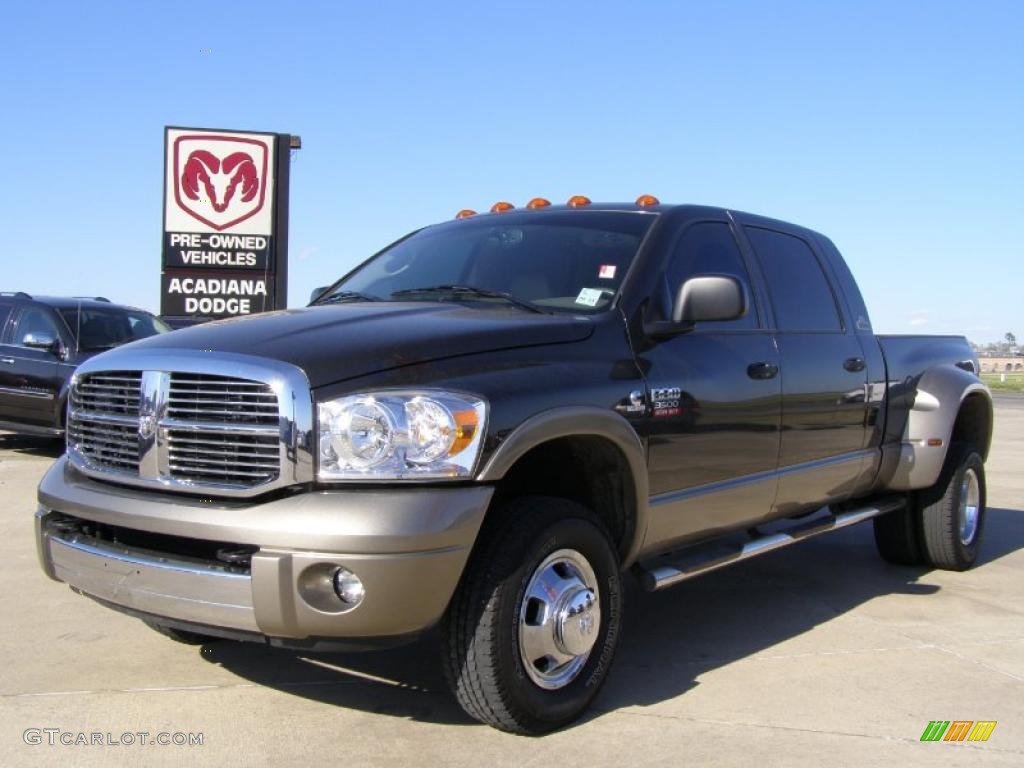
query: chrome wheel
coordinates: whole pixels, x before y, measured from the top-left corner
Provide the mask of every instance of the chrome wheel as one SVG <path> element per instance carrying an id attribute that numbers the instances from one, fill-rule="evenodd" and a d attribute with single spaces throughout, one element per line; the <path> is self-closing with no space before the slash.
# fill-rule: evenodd
<path id="1" fill-rule="evenodd" d="M 959 510 L 959 536 L 962 544 L 968 546 L 972 543 L 977 533 L 980 515 L 981 497 L 979 480 L 977 474 L 973 468 L 968 468 L 964 474 L 960 489 Z"/>
<path id="2" fill-rule="evenodd" d="M 531 680 L 540 687 L 549 690 L 559 689 L 570 683 L 585 665 L 599 634 L 601 619 L 599 590 L 594 571 L 584 556 L 575 550 L 563 549 L 551 554 L 536 568 L 526 588 L 519 611 L 518 634 L 520 658 Z"/>

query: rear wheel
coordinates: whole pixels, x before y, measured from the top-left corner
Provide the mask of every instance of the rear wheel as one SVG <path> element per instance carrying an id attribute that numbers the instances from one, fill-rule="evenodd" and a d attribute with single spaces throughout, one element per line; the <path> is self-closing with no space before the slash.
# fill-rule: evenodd
<path id="1" fill-rule="evenodd" d="M 954 444 L 951 448 L 946 464 L 937 484 L 919 494 L 922 553 L 927 562 L 934 567 L 949 570 L 965 570 L 971 567 L 977 558 L 986 515 L 986 492 L 984 468 L 982 458 L 972 446 Z"/>
<path id="2" fill-rule="evenodd" d="M 907 507 L 874 519 L 875 540 L 880 555 L 889 562 L 902 565 L 924 565 L 947 570 L 965 570 L 976 562 L 985 520 L 986 489 L 983 461 L 977 450 L 967 444 L 952 444 L 943 469 L 934 486 L 909 496 Z"/>
<path id="3" fill-rule="evenodd" d="M 564 499 L 534 497 L 515 500 L 499 513 L 502 523 L 486 533 L 472 557 L 442 626 L 445 673 L 461 705 L 473 717 L 498 729 L 521 734 L 539 734 L 554 730 L 578 718 L 594 699 L 604 681 L 616 647 L 622 616 L 622 587 L 617 555 L 606 529 L 587 508 Z"/>

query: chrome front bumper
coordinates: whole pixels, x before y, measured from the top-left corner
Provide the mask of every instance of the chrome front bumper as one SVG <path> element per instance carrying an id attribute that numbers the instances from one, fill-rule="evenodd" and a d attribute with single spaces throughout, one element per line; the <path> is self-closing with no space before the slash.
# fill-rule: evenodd
<path id="1" fill-rule="evenodd" d="M 253 607 L 251 578 L 247 575 L 184 562 L 177 563 L 49 530 L 46 510 L 41 510 L 35 515 L 42 566 L 52 578 L 69 584 L 85 594 L 138 611 L 192 622 L 248 631 L 259 631 Z"/>
<path id="2" fill-rule="evenodd" d="M 435 624 L 451 600 L 494 490 L 488 486 L 325 491 L 294 495 L 260 504 L 173 497 L 100 483 L 77 472 L 62 457 L 40 482 L 36 532 L 40 561 L 45 573 L 85 594 L 131 611 L 195 624 L 285 638 L 368 638 L 406 636 Z M 248 569 L 232 568 L 166 552 L 124 546 L 58 524 L 65 515 L 94 523 L 157 534 L 256 547 Z M 331 603 L 321 576 L 337 566 L 347 568 L 360 577 L 367 593 L 355 608 Z"/>

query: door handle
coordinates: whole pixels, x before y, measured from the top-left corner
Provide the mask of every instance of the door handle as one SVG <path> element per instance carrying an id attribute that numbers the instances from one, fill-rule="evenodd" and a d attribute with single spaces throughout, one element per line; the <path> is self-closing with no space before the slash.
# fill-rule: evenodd
<path id="1" fill-rule="evenodd" d="M 779 367 L 773 363 L 765 362 L 759 362 L 748 365 L 747 370 L 748 376 L 753 379 L 765 380 L 774 378 L 779 373 Z"/>
<path id="2" fill-rule="evenodd" d="M 844 369 L 849 372 L 854 373 L 862 371 L 866 368 L 866 363 L 864 359 L 859 357 L 853 357 L 845 360 L 843 364 Z"/>
<path id="3" fill-rule="evenodd" d="M 1 358 L 0 359 L 0 363 L 7 364 L 11 364 L 11 365 L 15 364 L 15 359 L 10 357 L 3 357 Z"/>

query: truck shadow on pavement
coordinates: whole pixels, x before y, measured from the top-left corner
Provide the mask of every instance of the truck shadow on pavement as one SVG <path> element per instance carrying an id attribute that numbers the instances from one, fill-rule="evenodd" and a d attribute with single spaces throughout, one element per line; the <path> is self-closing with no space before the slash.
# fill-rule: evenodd
<path id="1" fill-rule="evenodd" d="M 9 433 L 0 433 L 0 450 L 21 454 L 55 459 L 64 453 L 65 445 L 62 438 L 39 437 Z"/>
<path id="2" fill-rule="evenodd" d="M 702 675 L 736 661 L 760 655 L 802 655 L 834 648 L 817 640 L 772 652 L 773 648 L 841 617 L 874 598 L 896 594 L 926 597 L 941 590 L 937 585 L 917 583 L 929 569 L 891 566 L 876 555 L 870 523 L 834 533 L 687 582 L 663 592 L 647 594 L 628 580 L 626 624 L 608 682 L 585 721 L 624 707 L 652 705 L 678 696 L 697 686 Z M 334 706 L 425 722 L 449 724 L 475 724 L 458 706 L 442 679 L 436 633 L 429 633 L 414 644 L 388 650 L 359 653 L 308 654 L 245 643 L 213 642 L 202 647 L 201 657 L 255 683 Z M 990 508 L 978 569 L 1024 547 L 1024 510 Z M 899 631 L 890 622 L 868 617 L 859 626 L 868 631 Z"/>

